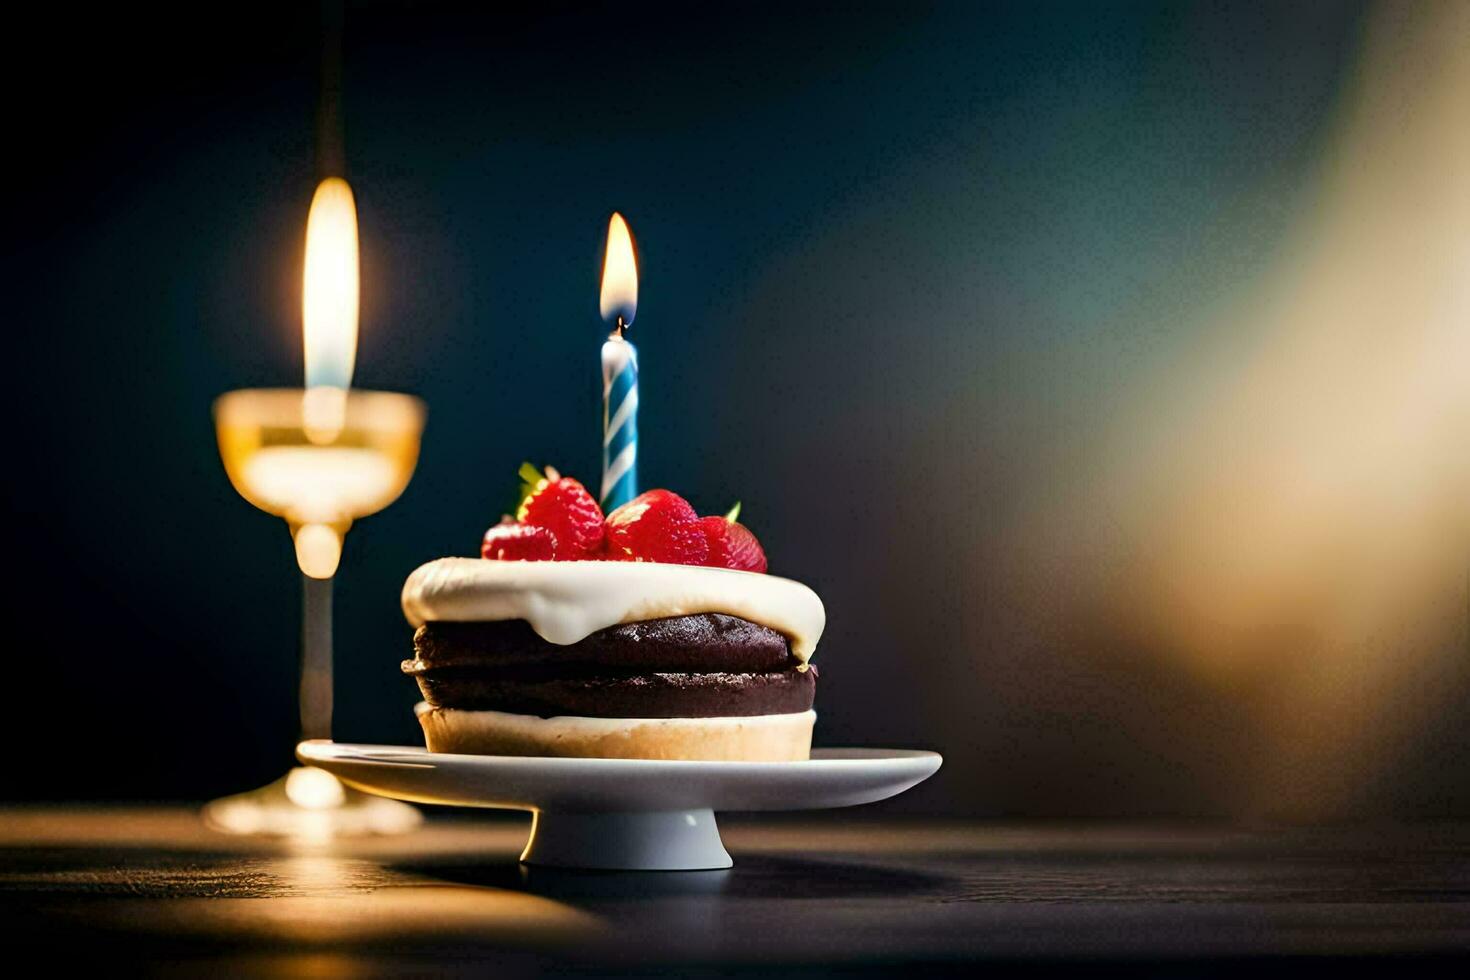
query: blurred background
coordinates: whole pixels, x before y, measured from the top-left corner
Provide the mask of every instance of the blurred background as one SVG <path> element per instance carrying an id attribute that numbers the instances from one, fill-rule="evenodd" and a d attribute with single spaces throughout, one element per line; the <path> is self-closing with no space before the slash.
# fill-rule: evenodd
<path id="1" fill-rule="evenodd" d="M 476 552 L 481 533 L 511 504 L 523 459 L 596 482 L 599 463 L 598 276 L 608 213 L 624 213 L 640 246 L 641 478 L 718 513 L 739 498 L 776 571 L 810 583 L 826 601 L 818 742 L 933 747 L 948 757 L 943 772 L 889 809 L 975 815 L 1188 815 L 1309 820 L 1470 815 L 1470 808 L 1470 177 L 1470 4 L 958 4 L 489 7 L 348 3 L 344 23 L 342 120 L 362 239 L 362 321 L 355 385 L 418 393 L 431 412 L 418 473 L 401 500 L 351 533 L 337 584 L 337 738 L 416 743 L 415 687 L 398 672 L 412 635 L 397 606 L 402 579 L 425 559 Z M 17 14 L 10 36 L 48 67 L 12 60 L 4 275 L 13 359 L 4 397 L 17 441 L 6 479 L 12 684 L 5 798 L 205 798 L 275 779 L 295 743 L 300 586 L 285 525 L 239 499 L 218 460 L 209 406 L 227 388 L 301 384 L 301 275 L 307 207 L 317 178 L 321 21 L 316 5 L 250 5 L 198 24 L 159 9 Z"/>

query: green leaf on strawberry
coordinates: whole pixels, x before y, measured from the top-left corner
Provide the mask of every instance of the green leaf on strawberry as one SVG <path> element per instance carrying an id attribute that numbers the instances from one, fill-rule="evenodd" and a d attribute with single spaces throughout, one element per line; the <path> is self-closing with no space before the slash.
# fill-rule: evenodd
<path id="1" fill-rule="evenodd" d="M 515 509 L 518 510 L 535 491 L 546 476 L 530 462 L 526 461 L 521 464 L 517 471 L 520 481 L 520 486 Z"/>

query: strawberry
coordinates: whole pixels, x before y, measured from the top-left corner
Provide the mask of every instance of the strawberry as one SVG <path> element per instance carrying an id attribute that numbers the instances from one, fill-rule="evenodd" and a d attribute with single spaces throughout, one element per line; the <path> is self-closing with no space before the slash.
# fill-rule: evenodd
<path id="1" fill-rule="evenodd" d="M 753 534 L 743 525 L 727 517 L 712 516 L 700 519 L 699 525 L 707 540 L 709 551 L 705 565 L 762 573 L 767 572 L 767 560 L 761 545 Z"/>
<path id="2" fill-rule="evenodd" d="M 554 560 L 574 560 L 597 557 L 603 545 L 604 531 L 604 517 L 598 503 L 578 480 L 561 476 L 554 468 L 547 467 L 545 477 L 530 471 L 537 478 L 530 483 L 531 489 L 518 510 L 517 518 L 522 523 L 545 528 L 554 536 Z"/>
<path id="3" fill-rule="evenodd" d="M 545 561 L 553 559 L 556 548 L 556 538 L 551 531 L 543 527 L 517 523 L 508 518 L 499 524 L 488 529 L 482 543 L 481 554 L 484 559 L 504 560 Z"/>
<path id="4" fill-rule="evenodd" d="M 704 565 L 709 553 L 709 544 L 699 524 L 697 513 L 687 501 L 669 490 L 656 489 L 641 494 L 609 514 L 606 522 L 607 550 L 626 559 L 692 565 Z"/>

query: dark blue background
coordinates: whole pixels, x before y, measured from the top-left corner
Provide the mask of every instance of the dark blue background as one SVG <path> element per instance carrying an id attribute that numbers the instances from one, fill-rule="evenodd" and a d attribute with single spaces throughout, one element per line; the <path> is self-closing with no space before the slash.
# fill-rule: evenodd
<path id="1" fill-rule="evenodd" d="M 1007 685 L 1029 660 L 1065 675 L 1064 653 L 1028 648 L 1028 623 L 1007 613 L 1013 556 L 1000 539 L 1030 498 L 1049 492 L 1065 460 L 1095 450 L 1096 426 L 1128 384 L 1197 342 L 1180 311 L 1211 307 L 1267 267 L 1307 192 L 1362 25 L 1357 5 L 991 4 L 812 7 L 617 6 L 513 13 L 350 4 L 346 15 L 344 111 L 348 169 L 361 212 L 363 291 L 357 386 L 414 391 L 431 406 L 420 469 L 402 500 L 349 535 L 338 588 L 338 738 L 414 741 L 413 688 L 396 670 L 411 636 L 396 605 L 402 578 L 424 559 L 469 552 L 511 499 L 519 462 L 551 463 L 592 483 L 598 466 L 597 279 L 607 215 L 621 209 L 639 242 L 642 482 L 676 489 L 709 513 L 740 499 L 777 572 L 810 582 L 827 602 L 831 627 L 821 646 L 820 741 L 938 747 L 951 759 L 942 777 L 901 805 L 963 813 L 1215 812 L 1227 806 L 1198 762 L 1231 736 L 1201 725 L 1164 766 L 1136 718 L 1199 711 L 1167 678 L 1146 677 L 1129 700 L 1099 705 L 1082 690 L 1030 703 Z M 285 766 L 293 739 L 299 590 L 285 526 L 239 500 L 222 473 L 212 437 L 210 400 L 231 387 L 300 384 L 300 276 L 304 222 L 316 175 L 317 10 L 307 5 L 182 26 L 177 14 L 28 15 L 11 42 L 53 56 L 40 76 L 8 68 L 16 94 L 6 263 L 13 461 L 9 484 L 12 734 L 49 747 L 103 746 L 104 762 L 27 761 L 3 784 L 6 796 L 205 796 L 265 782 Z"/>

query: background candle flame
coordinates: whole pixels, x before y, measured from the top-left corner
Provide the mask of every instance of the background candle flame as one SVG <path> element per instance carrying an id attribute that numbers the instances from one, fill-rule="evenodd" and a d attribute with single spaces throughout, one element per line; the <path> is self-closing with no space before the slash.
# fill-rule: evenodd
<path id="1" fill-rule="evenodd" d="M 322 181 L 315 192 L 308 217 L 304 272 L 303 309 L 306 387 L 349 388 L 354 371 L 359 319 L 359 253 L 356 208 L 351 188 L 346 181 L 335 177 Z"/>
<path id="2" fill-rule="evenodd" d="M 614 325 L 620 316 L 624 327 L 631 325 L 636 314 L 638 287 L 638 277 L 633 243 L 629 229 L 622 215 L 614 211 L 609 223 L 605 258 L 601 283 L 600 308 L 602 318 Z"/>

